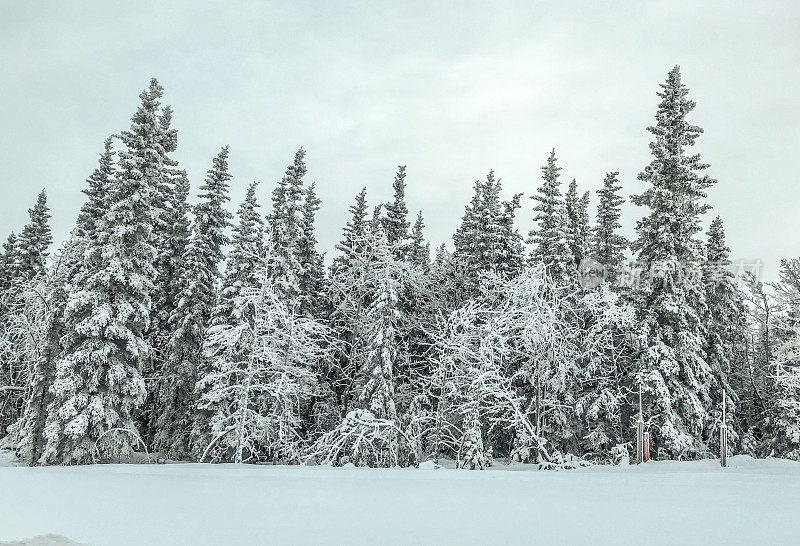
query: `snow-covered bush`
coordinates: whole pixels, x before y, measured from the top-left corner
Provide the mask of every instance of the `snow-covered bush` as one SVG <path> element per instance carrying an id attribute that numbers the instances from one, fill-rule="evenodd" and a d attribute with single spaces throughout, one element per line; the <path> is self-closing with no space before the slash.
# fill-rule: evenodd
<path id="1" fill-rule="evenodd" d="M 409 440 L 399 428 L 394 420 L 382 419 L 365 409 L 356 409 L 350 411 L 334 429 L 322 435 L 308 450 L 305 457 L 305 461 L 318 464 L 340 466 L 350 463 L 356 466 L 383 467 L 395 467 L 400 463 L 398 445 L 402 442 L 410 444 Z"/>
<path id="2" fill-rule="evenodd" d="M 211 413 L 210 424 L 211 435 L 201 459 L 230 460 L 237 463 L 267 458 L 297 462 L 303 449 L 302 423 L 300 409 L 317 391 L 317 377 L 315 365 L 324 358 L 327 328 L 314 319 L 303 316 L 284 298 L 275 280 L 264 267 L 260 287 L 243 289 L 231 304 L 238 323 L 214 325 L 209 329 L 207 353 L 211 360 L 211 371 L 198 382 L 198 391 L 203 392 L 198 407 Z"/>
<path id="3" fill-rule="evenodd" d="M 635 310 L 632 305 L 622 302 L 620 297 L 605 284 L 584 293 L 579 300 L 581 356 L 578 371 L 579 393 L 577 397 L 576 410 L 582 421 L 583 435 L 582 452 L 592 454 L 594 459 L 607 460 L 614 458 L 613 446 L 624 442 L 629 431 L 627 427 L 630 411 L 626 412 L 632 392 L 630 381 L 633 364 L 631 357 L 635 344 Z"/>

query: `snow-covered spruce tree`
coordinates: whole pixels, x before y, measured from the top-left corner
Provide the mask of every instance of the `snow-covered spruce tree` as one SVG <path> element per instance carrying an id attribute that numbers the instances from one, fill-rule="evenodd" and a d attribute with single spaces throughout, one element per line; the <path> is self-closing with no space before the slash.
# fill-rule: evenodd
<path id="1" fill-rule="evenodd" d="M 661 99 L 656 115 L 656 124 L 647 130 L 655 136 L 649 147 L 654 158 L 637 177 L 649 186 L 643 193 L 632 197 L 634 204 L 648 208 L 650 212 L 636 224 L 638 238 L 632 245 L 642 268 L 643 285 L 639 295 L 639 317 L 645 340 L 639 375 L 647 415 L 651 416 L 652 447 L 660 457 L 700 457 L 709 451 L 703 441 L 710 423 L 710 392 L 718 387 L 704 353 L 705 340 L 703 321 L 706 314 L 705 297 L 701 276 L 702 243 L 696 238 L 701 229 L 701 217 L 710 206 L 703 202 L 705 189 L 716 182 L 702 172 L 709 166 L 701 162 L 699 154 L 690 155 L 688 151 L 703 131 L 685 120 L 696 104 L 686 97 L 688 91 L 681 81 L 680 71 L 677 65 L 669 74 L 658 95 Z"/>
<path id="2" fill-rule="evenodd" d="M 388 244 L 392 251 L 396 260 L 401 260 L 407 258 L 408 254 L 408 244 L 410 224 L 408 220 L 408 209 L 405 201 L 406 175 L 406 166 L 399 166 L 392 185 L 393 189 L 393 200 L 384 205 L 386 214 L 383 220 L 383 227 L 385 231 Z"/>
<path id="3" fill-rule="evenodd" d="M 399 318 L 398 303 L 398 280 L 394 275 L 392 254 L 385 234 L 379 226 L 377 233 L 372 234 L 374 253 L 372 264 L 372 280 L 375 296 L 366 314 L 367 324 L 366 371 L 368 377 L 358 400 L 378 418 L 393 420 L 397 418 L 394 397 L 394 368 L 397 360 L 396 333 Z"/>
<path id="4" fill-rule="evenodd" d="M 44 274 L 48 255 L 47 250 L 52 242 L 52 236 L 49 224 L 50 215 L 45 190 L 41 191 L 35 204 L 29 211 L 30 221 L 22 230 L 16 243 L 17 247 L 17 272 L 23 279 L 30 279 L 36 276 Z"/>
<path id="5" fill-rule="evenodd" d="M 112 146 L 113 142 L 112 137 L 108 137 L 104 142 L 104 149 L 99 158 L 98 166 L 86 180 L 87 186 L 81 191 L 87 196 L 81 208 L 77 219 L 75 235 L 85 240 L 96 239 L 99 235 L 99 224 L 108 207 L 108 201 L 111 182 L 116 175 L 115 154 Z"/>
<path id="6" fill-rule="evenodd" d="M 469 203 L 466 207 L 461 223 L 453 235 L 454 250 L 453 258 L 458 261 L 466 276 L 474 277 L 472 284 L 476 283 L 480 272 L 483 268 L 490 269 L 492 264 L 484 257 L 487 245 L 485 241 L 478 239 L 481 235 L 487 240 L 496 242 L 498 228 L 483 230 L 480 220 L 481 211 L 484 207 L 486 185 L 480 180 L 476 180 L 474 184 L 474 192 Z"/>
<path id="7" fill-rule="evenodd" d="M 398 294 L 399 285 L 395 259 L 390 249 L 382 225 L 377 223 L 373 232 L 371 228 L 367 233 L 369 254 L 364 261 L 366 267 L 364 279 L 370 292 L 370 302 L 364 315 L 364 322 L 361 326 L 363 349 L 363 363 L 357 368 L 352 368 L 356 375 L 354 389 L 358 393 L 354 404 L 361 409 L 361 419 L 369 422 L 367 427 L 371 428 L 377 423 L 385 423 L 389 426 L 382 436 L 383 441 L 378 445 L 370 445 L 370 452 L 360 452 L 357 445 L 347 446 L 339 456 L 358 465 L 381 466 L 394 466 L 398 465 L 397 411 L 395 400 L 395 369 L 398 357 L 396 333 L 399 319 Z"/>
<path id="8" fill-rule="evenodd" d="M 430 244 L 425 241 L 424 234 L 424 228 L 425 226 L 421 210 L 419 211 L 411 232 L 411 241 L 409 245 L 408 257 L 412 264 L 420 268 L 426 272 L 430 270 Z"/>
<path id="9" fill-rule="evenodd" d="M 581 195 L 579 202 L 579 223 L 582 229 L 578 239 L 580 248 L 583 250 L 584 256 L 590 254 L 591 250 L 591 229 L 589 215 L 590 193 L 587 191 Z"/>
<path id="10" fill-rule="evenodd" d="M 567 222 L 567 242 L 572 255 L 572 260 L 576 267 L 580 265 L 589 252 L 589 240 L 588 207 L 589 195 L 587 191 L 579 197 L 577 190 L 577 184 L 574 178 L 568 188 L 565 198 L 565 215 Z"/>
<path id="11" fill-rule="evenodd" d="M 50 390 L 56 375 L 56 361 L 61 357 L 65 309 L 77 275 L 82 270 L 89 241 L 98 241 L 98 226 L 108 207 L 108 191 L 115 174 L 114 153 L 112 149 L 112 139 L 108 138 L 104 143 L 104 150 L 100 156 L 98 166 L 87 180 L 87 187 L 82 191 L 87 197 L 78 216 L 76 227 L 53 261 L 47 275 L 27 283 L 22 300 L 24 312 L 21 316 L 36 316 L 39 323 L 34 329 L 32 320 L 27 320 L 27 339 L 37 346 L 36 351 L 28 351 L 29 381 L 23 416 L 15 423 L 7 441 L 13 446 L 21 460 L 31 465 L 38 464 L 43 453 L 45 442 L 44 431 L 48 410 L 53 396 Z"/>
<path id="12" fill-rule="evenodd" d="M 520 273 L 525 266 L 524 247 L 524 241 L 522 237 L 514 226 L 514 222 L 517 209 L 521 208 L 521 201 L 522 193 L 516 193 L 511 200 L 502 202 L 502 212 L 499 217 L 500 233 L 499 261 L 500 267 L 496 270 L 503 278 L 510 278 Z M 499 179 L 496 185 L 499 192 L 500 184 Z"/>
<path id="13" fill-rule="evenodd" d="M 12 285 L 18 274 L 18 267 L 17 238 L 16 234 L 12 232 L 8 237 L 0 253 L 0 299 L 4 296 Z M 0 305 L 0 321 L 5 311 Z"/>
<path id="14" fill-rule="evenodd" d="M 382 214 L 384 204 L 381 203 L 374 207 L 372 217 L 369 224 L 370 230 L 372 234 L 377 233 L 378 230 L 382 225 L 384 218 Z"/>
<path id="15" fill-rule="evenodd" d="M 33 328 L 33 320 L 26 320 L 28 339 L 33 341 L 38 350 L 28 352 L 29 381 L 23 416 L 15 423 L 6 441 L 8 445 L 13 447 L 21 460 L 30 465 L 38 464 L 45 446 L 44 430 L 49 406 L 53 397 L 50 388 L 55 378 L 56 362 L 61 357 L 62 347 L 61 339 L 64 334 L 64 313 L 75 278 L 84 266 L 84 258 L 90 241 L 96 241 L 98 237 L 98 227 L 107 207 L 109 186 L 114 176 L 115 168 L 111 137 L 104 142 L 104 151 L 100 156 L 99 165 L 87 180 L 87 188 L 82 191 L 88 197 L 81 208 L 75 229 L 54 260 L 47 275 L 29 282 L 20 301 L 23 305 L 23 317 L 36 316 L 39 323 Z"/>
<path id="16" fill-rule="evenodd" d="M 148 444 L 175 455 L 175 450 L 164 449 L 166 436 L 172 437 L 173 426 L 173 411 L 181 409 L 171 391 L 175 384 L 171 375 L 175 371 L 167 365 L 172 356 L 172 344 L 175 322 L 188 280 L 187 261 L 192 229 L 189 218 L 190 207 L 188 203 L 189 183 L 185 171 L 171 173 L 174 179 L 171 183 L 171 193 L 164 215 L 170 228 L 164 241 L 155 292 L 157 303 L 155 317 L 157 323 L 150 331 L 155 354 L 151 360 L 150 374 L 146 379 L 148 387 L 148 397 L 144 414 L 146 421 L 146 440 Z M 182 415 L 184 428 L 188 416 Z"/>
<path id="17" fill-rule="evenodd" d="M 367 216 L 366 187 L 364 187 L 356 196 L 354 204 L 349 209 L 351 217 L 347 222 L 343 230 L 343 237 L 341 242 L 336 245 L 336 249 L 339 254 L 334 258 L 331 271 L 334 275 L 338 269 L 346 270 L 351 264 L 354 255 L 361 253 L 365 242 L 366 227 L 368 223 L 366 220 Z"/>
<path id="18" fill-rule="evenodd" d="M 419 382 L 419 376 L 429 373 L 429 353 L 431 345 L 429 333 L 436 321 L 439 309 L 436 294 L 442 288 L 434 283 L 430 275 L 431 268 L 429 244 L 424 240 L 424 222 L 420 211 L 414 224 L 407 250 L 407 256 L 401 269 L 399 299 L 400 321 L 397 332 L 398 343 L 407 357 L 402 359 L 396 375 L 401 377 L 401 382 L 406 384 L 399 387 L 407 403 L 401 404 L 409 409 L 419 394 L 415 385 Z"/>
<path id="19" fill-rule="evenodd" d="M 482 470 L 491 464 L 491 459 L 490 450 L 485 447 L 482 434 L 483 424 L 481 421 L 478 405 L 476 404 L 467 415 L 464 422 L 464 434 L 459 449 L 457 463 L 458 467 L 473 470 Z"/>
<path id="20" fill-rule="evenodd" d="M 239 462 L 269 459 L 293 462 L 298 461 L 303 449 L 302 426 L 300 408 L 317 392 L 317 378 L 314 365 L 324 357 L 327 328 L 314 319 L 300 316 L 297 305 L 284 298 L 286 279 L 278 280 L 273 277 L 266 262 L 259 275 L 258 286 L 244 287 L 233 297 L 233 324 L 216 324 L 210 328 L 206 351 L 211 360 L 211 370 L 198 382 L 198 389 L 203 392 L 198 406 L 210 414 L 210 434 L 202 459 Z M 275 256 L 270 250 L 267 262 Z"/>
<path id="21" fill-rule="evenodd" d="M 514 195 L 511 201 L 505 202 L 500 201 L 501 180 L 495 180 L 493 171 L 489 172 L 485 181 L 475 181 L 475 193 L 466 209 L 460 226 L 453 236 L 455 249 L 454 257 L 463 272 L 465 285 L 463 289 L 465 298 L 477 292 L 480 276 L 491 271 L 505 277 L 512 277 L 520 271 L 524 263 L 522 239 L 513 226 L 515 211 L 520 205 L 521 194 Z"/>
<path id="22" fill-rule="evenodd" d="M 227 257 L 219 299 L 212 313 L 212 324 L 233 324 L 238 320 L 234 311 L 234 305 L 244 289 L 259 287 L 260 279 L 259 274 L 265 255 L 265 238 L 264 221 L 258 209 L 260 208 L 256 196 L 257 183 L 253 183 L 248 186 L 245 198 L 241 204 L 237 213 L 237 222 L 233 229 L 232 247 Z"/>
<path id="23" fill-rule="evenodd" d="M 300 251 L 300 244 L 303 237 L 303 176 L 307 173 L 304 160 L 305 152 L 301 147 L 295 154 L 293 163 L 287 167 L 286 172 L 273 191 L 272 198 L 272 211 L 268 218 L 269 231 L 272 246 L 277 258 L 270 261 L 271 275 L 276 279 L 293 277 L 299 279 L 302 271 Z M 283 295 L 288 301 L 301 296 L 308 302 L 311 295 L 302 293 L 300 285 L 287 284 L 284 288 L 287 292 Z"/>
<path id="24" fill-rule="evenodd" d="M 176 308 L 180 297 L 180 283 L 175 281 L 181 277 L 184 266 L 184 262 L 191 235 L 190 207 L 188 200 L 190 185 L 185 170 L 169 172 L 172 178 L 168 206 L 163 213 L 166 225 L 170 228 L 166 231 L 162 249 L 163 255 L 157 264 L 159 268 L 159 281 L 156 293 L 158 297 L 157 318 L 160 325 L 158 331 L 153 327 L 153 333 L 158 335 L 159 341 L 157 358 L 164 363 L 167 339 L 171 330 L 169 325 L 170 319 Z"/>
<path id="25" fill-rule="evenodd" d="M 574 259 L 567 240 L 568 228 L 564 202 L 560 189 L 559 172 L 562 168 L 557 166 L 556 161 L 555 150 L 552 150 L 542 171 L 543 182 L 531 199 L 536 200 L 534 221 L 538 224 L 536 228 L 529 232 L 529 242 L 534 245 L 531 257 L 532 262 L 545 264 L 551 277 L 558 286 L 571 283 L 574 277 L 573 272 L 575 268 Z"/>
<path id="26" fill-rule="evenodd" d="M 427 343 L 423 324 L 429 318 L 426 306 L 430 303 L 428 296 L 429 290 L 422 276 L 429 268 L 429 250 L 423 235 L 424 223 L 420 212 L 416 220 L 413 233 L 409 231 L 408 209 L 405 200 L 406 178 L 406 166 L 399 166 L 393 184 L 393 199 L 376 211 L 380 216 L 380 226 L 373 226 L 373 238 L 380 231 L 384 232 L 389 250 L 394 259 L 396 306 L 397 319 L 394 328 L 396 350 L 398 354 L 393 373 L 398 383 L 398 391 L 403 400 L 400 404 L 404 410 L 409 409 L 416 395 L 411 384 L 416 374 L 424 373 L 426 365 L 424 354 Z M 376 272 L 385 261 L 381 256 L 379 240 L 373 242 Z"/>
<path id="27" fill-rule="evenodd" d="M 152 245 L 152 197 L 161 175 L 162 142 L 157 113 L 161 89 L 153 84 L 140 95 L 142 102 L 132 119 L 132 127 L 119 135 L 124 147 L 119 153 L 119 167 L 109 192 L 108 208 L 98 227 L 98 239 L 90 242 L 86 251 L 83 269 L 76 275 L 65 311 L 64 349 L 56 365 L 56 376 L 51 389 L 53 395 L 45 428 L 46 445 L 41 461 L 49 464 L 90 463 L 98 454 L 109 459 L 129 453 L 137 439 L 133 414 L 145 398 L 145 386 L 140 371 L 150 353 L 145 334 L 149 324 L 153 284 L 155 251 Z"/>
<path id="28" fill-rule="evenodd" d="M 188 206 L 187 202 L 189 187 L 186 172 L 177 168 L 178 163 L 168 155 L 175 151 L 177 146 L 177 131 L 171 128 L 172 109 L 165 105 L 159 118 L 159 126 L 161 133 L 162 147 L 164 154 L 161 159 L 162 169 L 154 206 L 154 212 L 157 216 L 154 226 L 153 240 L 157 253 L 155 265 L 157 276 L 153 298 L 155 311 L 151 328 L 151 337 L 157 350 L 163 353 L 163 338 L 169 329 L 168 325 L 169 317 L 175 306 L 177 286 L 174 280 L 179 274 L 189 235 Z M 163 360 L 164 355 L 154 355 L 155 360 Z M 155 363 L 157 368 L 161 363 Z"/>
<path id="29" fill-rule="evenodd" d="M 189 184 L 186 172 L 178 169 L 178 162 L 169 156 L 177 148 L 177 131 L 171 128 L 172 109 L 165 105 L 159 117 L 163 154 L 161 174 L 154 201 L 154 220 L 153 243 L 156 250 L 156 260 L 154 264 L 156 272 L 153 295 L 153 311 L 147 340 L 152 346 L 151 356 L 143 372 L 148 389 L 147 398 L 141 409 L 139 420 L 142 436 L 150 445 L 156 432 L 156 422 L 162 409 L 157 406 L 157 395 L 164 379 L 164 368 L 169 352 L 169 343 L 172 333 L 170 320 L 177 307 L 181 290 L 180 278 L 190 235 L 189 207 L 188 202 Z"/>
<path id="30" fill-rule="evenodd" d="M 321 202 L 316 194 L 314 182 L 305 190 L 301 213 L 302 231 L 298 247 L 298 259 L 300 267 L 299 281 L 300 285 L 300 291 L 303 296 L 301 303 L 301 311 L 308 316 L 319 316 L 322 311 L 321 295 L 323 290 L 324 276 L 324 257 L 317 249 L 317 240 L 315 234 L 315 218 Z"/>
<path id="31" fill-rule="evenodd" d="M 730 269 L 731 263 L 729 256 L 730 250 L 725 243 L 725 236 L 721 218 L 717 216 L 711 223 L 707 236 L 703 274 L 707 312 L 705 321 L 706 339 L 705 352 L 707 361 L 719 387 L 710 393 L 714 423 L 709 432 L 709 444 L 716 445 L 719 436 L 716 424 L 721 423 L 722 390 L 727 393 L 727 413 L 730 423 L 735 422 L 738 405 L 738 395 L 731 385 L 730 377 L 734 371 L 733 362 L 736 357 L 736 348 L 743 345 L 744 315 L 745 311 L 743 297 L 733 273 Z M 729 445 L 733 446 L 738 436 L 737 426 L 729 430 Z"/>
<path id="32" fill-rule="evenodd" d="M 625 261 L 625 252 L 629 245 L 628 241 L 617 232 L 622 228 L 620 223 L 621 207 L 625 200 L 619 193 L 621 186 L 618 181 L 618 172 L 611 172 L 606 174 L 602 188 L 597 191 L 599 202 L 597 209 L 596 223 L 592 239 L 592 249 L 595 259 L 605 267 L 605 279 L 612 284 L 616 282 L 620 269 Z"/>
<path id="33" fill-rule="evenodd" d="M 222 148 L 213 161 L 199 194 L 200 202 L 195 206 L 191 237 L 186 249 L 182 267 L 177 279 L 180 289 L 176 308 L 170 319 L 172 334 L 168 344 L 162 380 L 159 390 L 154 448 L 178 459 L 189 454 L 193 449 L 192 438 L 202 439 L 207 416 L 196 410 L 195 384 L 205 371 L 203 352 L 206 333 L 216 301 L 215 285 L 219 277 L 219 265 L 223 257 L 222 249 L 229 241 L 226 231 L 232 216 L 224 207 L 229 198 L 228 193 L 229 183 L 228 146 Z"/>

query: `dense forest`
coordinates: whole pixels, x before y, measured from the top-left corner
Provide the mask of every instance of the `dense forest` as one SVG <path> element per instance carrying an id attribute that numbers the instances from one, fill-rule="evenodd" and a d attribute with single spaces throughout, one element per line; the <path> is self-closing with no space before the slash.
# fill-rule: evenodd
<path id="1" fill-rule="evenodd" d="M 654 125 L 648 127 L 651 160 L 638 175 L 643 193 L 625 197 L 617 171 L 606 174 L 595 211 L 589 211 L 589 193 L 564 180 L 555 150 L 542 152 L 541 176 L 531 197 L 506 196 L 492 171 L 478 181 L 451 243 L 430 251 L 422 213 L 411 215 L 405 201 L 406 167 L 398 167 L 390 203 L 368 203 L 366 188 L 357 193 L 329 267 L 315 239 L 315 217 L 322 203 L 306 180 L 305 151 L 301 147 L 265 200 L 267 189 L 252 183 L 234 215 L 228 202 L 231 179 L 226 146 L 214 158 L 191 206 L 189 179 L 173 157 L 179 139 L 156 79 L 143 92 L 129 128 L 104 140 L 96 169 L 86 179 L 84 203 L 66 243 L 54 251 L 44 190 L 30 210 L 30 222 L 5 241 L 0 257 L 0 443 L 29 465 L 59 465 L 128 460 L 146 453 L 155 460 L 408 466 L 447 457 L 463 468 L 484 468 L 497 459 L 537 463 L 544 469 L 573 465 L 578 461 L 619 462 L 630 454 L 641 397 L 643 417 L 655 458 L 692 459 L 717 456 L 723 396 L 727 398 L 728 449 L 733 453 L 800 459 L 800 259 L 782 260 L 778 282 L 763 284 L 756 272 L 731 262 L 721 217 L 710 218 L 706 190 L 716 182 L 693 147 L 704 131 L 689 121 L 694 104 L 676 66 L 660 86 Z M 631 242 L 621 235 L 620 211 L 627 198 L 644 210 Z M 536 227 L 526 235 L 515 229 L 515 217 L 532 214 Z"/>

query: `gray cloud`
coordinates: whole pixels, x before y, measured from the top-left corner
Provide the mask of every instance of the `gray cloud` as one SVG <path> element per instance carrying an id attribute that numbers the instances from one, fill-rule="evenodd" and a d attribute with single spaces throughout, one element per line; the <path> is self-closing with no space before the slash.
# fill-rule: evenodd
<path id="1" fill-rule="evenodd" d="M 300 145 L 308 150 L 309 180 L 316 180 L 323 203 L 317 226 L 322 248 L 332 253 L 355 192 L 366 184 L 371 203 L 387 199 L 396 165 L 408 164 L 409 208 L 423 210 L 433 244 L 449 241 L 469 198 L 473 181 L 493 167 L 508 191 L 531 194 L 539 183 L 539 169 L 551 147 L 556 147 L 566 180 L 575 177 L 584 190 L 597 190 L 606 171 L 619 170 L 627 194 L 642 191 L 636 175 L 649 160 L 645 127 L 653 122 L 657 87 L 673 64 L 680 64 L 697 107 L 691 120 L 707 130 L 697 147 L 720 183 L 709 192 L 714 214 L 723 216 L 734 256 L 765 259 L 772 279 L 779 258 L 799 255 L 800 218 L 794 210 L 800 201 L 795 152 L 800 142 L 799 8 L 792 3 L 619 2 L 611 6 L 590 3 L 561 6 L 532 3 L 331 3 L 120 3 L 101 2 L 76 5 L 36 3 L 6 7 L 0 26 L 0 49 L 4 54 L 0 116 L 0 235 L 21 228 L 38 191 L 44 186 L 50 195 L 55 233 L 63 237 L 71 226 L 83 197 L 79 192 L 93 167 L 106 135 L 124 129 L 150 76 L 158 77 L 166 89 L 165 101 L 173 105 L 180 138 L 177 156 L 197 189 L 218 147 L 230 143 L 234 203 L 241 199 L 250 180 L 262 180 L 261 201 L 267 209 L 270 190 Z M 628 205 L 623 218 L 629 235 L 642 211 Z M 531 225 L 528 201 L 518 224 L 524 233 Z"/>

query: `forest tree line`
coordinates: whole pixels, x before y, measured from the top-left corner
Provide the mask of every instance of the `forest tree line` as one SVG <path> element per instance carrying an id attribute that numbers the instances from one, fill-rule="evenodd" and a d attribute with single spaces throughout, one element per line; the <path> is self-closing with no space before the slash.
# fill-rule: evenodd
<path id="1" fill-rule="evenodd" d="M 715 217 L 704 233 L 708 188 L 715 183 L 693 146 L 703 131 L 686 120 L 694 107 L 676 66 L 660 87 L 655 124 L 648 128 L 652 158 L 638 176 L 644 190 L 629 199 L 644 210 L 631 242 L 621 235 L 620 212 L 625 199 L 617 171 L 606 174 L 593 215 L 575 180 L 565 185 L 554 149 L 545 159 L 538 188 L 528 200 L 519 193 L 506 200 L 494 172 L 477 181 L 450 250 L 444 244 L 431 252 L 422 214 L 410 215 L 405 199 L 406 167 L 398 167 L 390 202 L 369 205 L 365 187 L 357 194 L 329 267 L 317 247 L 314 221 L 321 204 L 313 185 L 306 182 L 305 149 L 297 152 L 262 209 L 259 184 L 251 184 L 235 215 L 229 209 L 230 172 L 227 146 L 215 156 L 192 206 L 189 179 L 173 157 L 178 141 L 170 107 L 162 105 L 163 89 L 154 78 L 142 94 L 130 128 L 108 138 L 83 191 L 85 199 L 68 240 L 53 253 L 45 191 L 30 210 L 30 222 L 7 240 L 0 255 L 0 444 L 32 466 L 125 460 L 137 451 L 172 460 L 408 466 L 430 458 L 453 458 L 461 468 L 484 468 L 496 458 L 540 464 L 544 468 L 574 465 L 576 461 L 618 462 L 631 447 L 640 391 L 645 422 L 656 458 L 692 459 L 714 456 L 718 449 L 723 392 L 728 401 L 729 449 L 734 453 L 800 459 L 800 259 L 782 260 L 779 281 L 766 286 L 753 274 L 734 275 L 721 218 Z M 535 228 L 524 236 L 514 227 L 517 214 L 533 215 Z"/>

